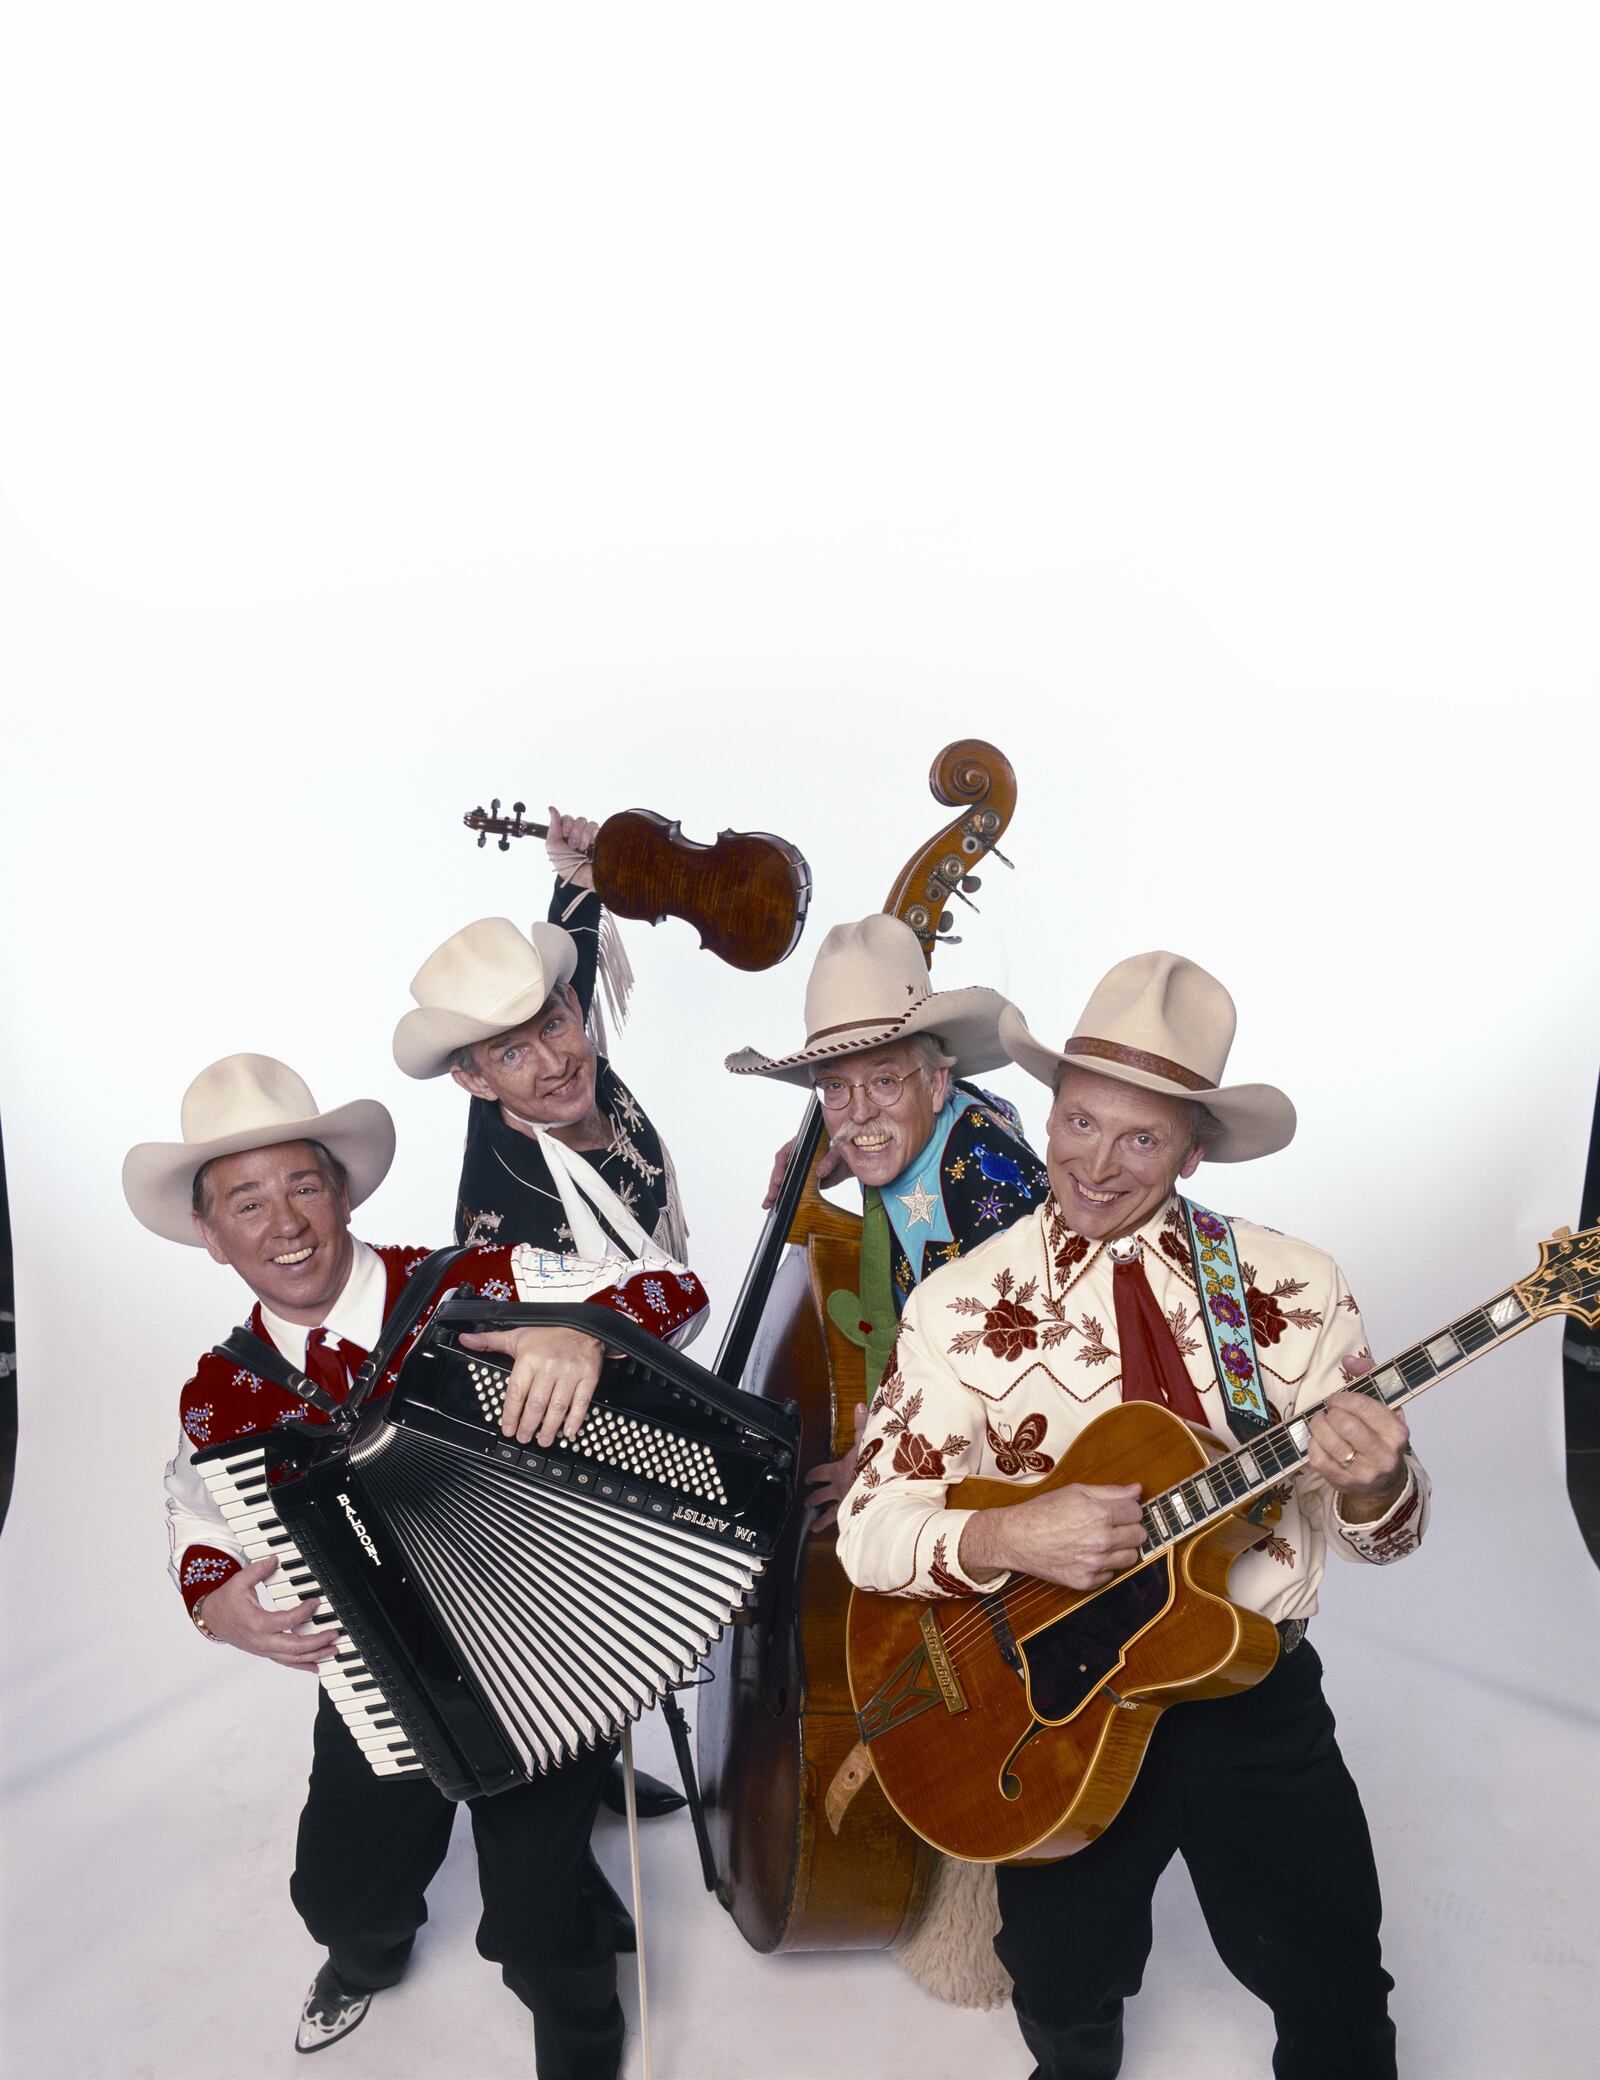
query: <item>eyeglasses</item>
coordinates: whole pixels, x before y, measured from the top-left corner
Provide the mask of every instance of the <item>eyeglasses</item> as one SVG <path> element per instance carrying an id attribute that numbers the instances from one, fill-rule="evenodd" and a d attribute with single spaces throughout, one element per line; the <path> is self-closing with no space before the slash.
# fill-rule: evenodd
<path id="1" fill-rule="evenodd" d="M 837 1077 L 819 1078 L 813 1087 L 822 1106 L 830 1112 L 847 1107 L 855 1090 L 864 1090 L 873 1104 L 881 1109 L 887 1109 L 898 1100 L 906 1083 L 925 1072 L 920 1065 L 911 1071 L 900 1074 L 884 1071 L 876 1072 L 863 1082 L 853 1082 Z"/>

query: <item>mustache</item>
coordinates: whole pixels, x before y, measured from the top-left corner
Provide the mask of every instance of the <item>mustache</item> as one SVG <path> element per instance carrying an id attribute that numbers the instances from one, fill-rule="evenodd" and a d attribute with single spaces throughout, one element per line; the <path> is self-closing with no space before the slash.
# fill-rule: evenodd
<path id="1" fill-rule="evenodd" d="M 829 1137 L 837 1144 L 852 1145 L 862 1136 L 886 1135 L 891 1142 L 899 1139 L 898 1129 L 888 1121 L 878 1120 L 850 1127 Z"/>

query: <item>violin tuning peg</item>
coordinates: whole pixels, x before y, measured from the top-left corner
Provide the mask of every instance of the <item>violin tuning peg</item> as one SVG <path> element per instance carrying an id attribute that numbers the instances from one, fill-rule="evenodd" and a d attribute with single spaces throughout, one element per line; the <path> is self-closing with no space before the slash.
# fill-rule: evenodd
<path id="1" fill-rule="evenodd" d="M 482 849 L 486 846 L 487 836 L 487 831 L 480 831 L 477 841 L 478 849 Z"/>
<path id="2" fill-rule="evenodd" d="M 498 816 L 500 808 L 500 798 L 496 797 L 491 799 L 490 810 L 490 814 L 494 816 Z"/>
<path id="3" fill-rule="evenodd" d="M 520 800 L 513 803 L 513 815 L 519 820 L 523 817 L 526 808 L 526 804 Z"/>
<path id="4" fill-rule="evenodd" d="M 498 848 L 503 852 L 508 852 L 510 848 L 508 835 L 502 834 L 500 838 Z"/>

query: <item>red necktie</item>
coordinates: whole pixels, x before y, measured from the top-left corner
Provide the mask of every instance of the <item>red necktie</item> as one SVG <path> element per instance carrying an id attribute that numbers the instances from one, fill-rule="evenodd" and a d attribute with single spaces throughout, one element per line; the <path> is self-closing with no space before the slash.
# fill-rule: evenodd
<path id="1" fill-rule="evenodd" d="M 325 1390 L 336 1404 L 343 1404 L 354 1372 L 366 1354 L 324 1328 L 318 1327 L 308 1335 L 304 1370 L 308 1378 Z"/>
<path id="2" fill-rule="evenodd" d="M 1201 1405 L 1178 1352 L 1171 1330 L 1157 1303 L 1140 1259 L 1115 1263 L 1113 1289 L 1119 1349 L 1123 1364 L 1122 1391 L 1124 1402 L 1137 1399 L 1160 1402 L 1184 1420 L 1206 1428 Z"/>

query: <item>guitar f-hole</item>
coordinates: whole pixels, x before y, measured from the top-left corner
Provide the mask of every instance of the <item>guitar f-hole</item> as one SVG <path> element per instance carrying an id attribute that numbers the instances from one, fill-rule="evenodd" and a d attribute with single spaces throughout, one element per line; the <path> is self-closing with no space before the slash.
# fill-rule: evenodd
<path id="1" fill-rule="evenodd" d="M 1002 1797 L 1013 1802 L 1021 1797 L 1023 1786 L 1012 1768 L 1022 1751 L 1044 1728 L 1044 1722 L 1035 1719 L 1006 1757 L 999 1778 L 999 1786 Z"/>

